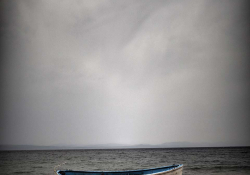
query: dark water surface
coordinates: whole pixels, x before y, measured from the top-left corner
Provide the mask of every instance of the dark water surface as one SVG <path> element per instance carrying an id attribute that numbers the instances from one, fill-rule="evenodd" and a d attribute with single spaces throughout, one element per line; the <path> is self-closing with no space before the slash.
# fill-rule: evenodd
<path id="1" fill-rule="evenodd" d="M 35 151 L 0 151 L 0 174 L 23 174 L 54 175 L 54 169 L 57 165 L 62 164 L 58 169 L 87 170 L 109 171 L 116 170 L 130 170 L 150 168 L 165 166 L 175 164 L 184 164 L 183 175 L 212 175 L 210 174 L 219 175 L 250 175 L 250 147 L 237 147 L 233 148 L 177 148 L 155 149 L 118 149 L 96 150 L 57 150 Z"/>

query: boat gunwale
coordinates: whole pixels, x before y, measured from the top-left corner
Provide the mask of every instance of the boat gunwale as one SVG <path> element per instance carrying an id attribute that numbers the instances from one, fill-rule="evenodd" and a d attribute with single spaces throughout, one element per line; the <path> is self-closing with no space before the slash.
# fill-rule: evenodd
<path id="1" fill-rule="evenodd" d="M 74 173 L 72 172 L 79 173 L 91 173 L 89 174 L 94 173 L 92 174 L 97 173 L 115 173 L 113 174 L 120 173 L 132 173 L 141 172 L 139 171 L 143 172 L 156 170 L 167 169 L 164 171 L 164 170 L 159 172 L 151 173 L 149 174 L 157 174 L 159 173 L 166 172 L 178 169 L 183 167 L 183 164 L 176 164 L 178 165 L 173 165 L 161 167 L 145 169 L 136 170 L 132 170 L 116 171 L 83 171 L 67 170 L 57 170 L 57 174 L 59 174 L 60 175 L 60 171 L 65 172 L 70 172 Z"/>

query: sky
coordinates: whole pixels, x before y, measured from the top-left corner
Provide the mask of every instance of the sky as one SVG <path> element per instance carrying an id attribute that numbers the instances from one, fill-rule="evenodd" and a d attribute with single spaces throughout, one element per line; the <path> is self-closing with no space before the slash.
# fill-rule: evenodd
<path id="1" fill-rule="evenodd" d="M 250 95 L 248 91 L 250 85 L 249 68 L 249 29 L 248 6 L 247 1 L 219 0 L 192 0 L 188 1 L 174 0 L 94 0 L 47 0 L 41 1 L 23 0 L 5 1 L 0 1 L 1 72 L 0 107 L 0 144 L 53 146 L 54 145 L 86 145 L 115 143 L 120 144 L 159 144 L 167 142 L 183 142 L 216 144 L 221 143 L 227 146 L 250 146 Z"/>

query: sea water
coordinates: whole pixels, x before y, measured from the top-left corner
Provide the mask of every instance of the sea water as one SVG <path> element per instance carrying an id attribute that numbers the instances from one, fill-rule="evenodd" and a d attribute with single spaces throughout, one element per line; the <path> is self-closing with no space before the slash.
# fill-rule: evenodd
<path id="1" fill-rule="evenodd" d="M 224 148 L 175 148 L 153 149 L 117 149 L 95 150 L 60 150 L 26 151 L 0 151 L 0 174 L 8 175 L 11 174 L 26 174 L 49 175 L 54 175 L 54 169 L 63 169 L 61 170 L 69 169 L 73 170 L 100 171 L 125 170 L 131 170 L 152 168 L 176 164 L 184 164 L 183 175 L 250 175 L 250 147 L 228 147 Z"/>

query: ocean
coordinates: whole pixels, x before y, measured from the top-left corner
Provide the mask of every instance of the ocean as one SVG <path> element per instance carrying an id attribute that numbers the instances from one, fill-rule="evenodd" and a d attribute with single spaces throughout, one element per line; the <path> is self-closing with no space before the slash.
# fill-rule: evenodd
<path id="1" fill-rule="evenodd" d="M 77 150 L 64 150 L 14 151 L 0 151 L 0 174 L 6 175 L 17 174 L 55 175 L 54 169 L 89 170 L 101 171 L 124 170 L 131 170 L 152 168 L 176 164 L 184 164 L 183 175 L 250 175 L 250 147 L 223 147 L 219 148 L 178 148 L 144 149 L 123 149 Z"/>

